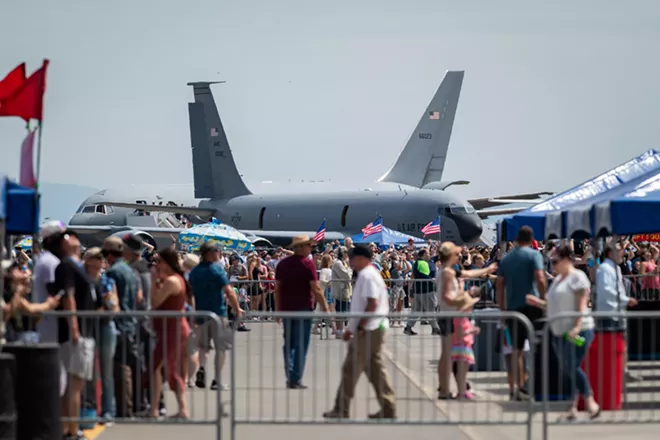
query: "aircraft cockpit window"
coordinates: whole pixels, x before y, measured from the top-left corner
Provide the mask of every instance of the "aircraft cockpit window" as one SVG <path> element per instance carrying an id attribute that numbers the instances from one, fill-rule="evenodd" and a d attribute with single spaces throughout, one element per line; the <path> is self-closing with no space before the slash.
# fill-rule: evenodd
<path id="1" fill-rule="evenodd" d="M 450 207 L 450 212 L 453 214 L 457 215 L 466 214 L 470 214 L 475 212 L 474 208 L 471 205 L 467 204 L 457 205 L 459 204 L 451 204 Z"/>
<path id="2" fill-rule="evenodd" d="M 105 210 L 105 206 L 103 205 L 96 205 L 96 210 L 94 211 L 98 214 L 106 214 Z"/>
<path id="3" fill-rule="evenodd" d="M 81 212 L 84 213 L 94 213 L 95 211 L 95 206 L 93 205 L 88 205 L 84 207 Z"/>

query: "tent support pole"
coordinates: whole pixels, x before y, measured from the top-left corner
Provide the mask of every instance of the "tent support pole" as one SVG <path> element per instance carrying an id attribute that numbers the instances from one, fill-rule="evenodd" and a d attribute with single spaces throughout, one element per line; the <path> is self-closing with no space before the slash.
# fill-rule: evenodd
<path id="1" fill-rule="evenodd" d="M 5 304 L 4 297 L 4 290 L 5 274 L 3 271 L 0 275 L 0 292 L 3 293 L 0 297 L 0 346 L 2 346 L 6 343 L 5 336 L 6 329 L 5 324 L 4 310 Z M 3 246 L 0 250 L 0 261 L 5 260 L 10 251 L 8 247 L 5 244 L 5 221 L 0 219 L 0 242 Z"/>

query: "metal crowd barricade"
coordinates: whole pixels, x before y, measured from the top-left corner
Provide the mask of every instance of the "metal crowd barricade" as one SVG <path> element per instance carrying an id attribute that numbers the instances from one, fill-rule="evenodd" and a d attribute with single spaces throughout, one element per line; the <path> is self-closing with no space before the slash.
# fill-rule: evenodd
<path id="1" fill-rule="evenodd" d="M 624 283 L 627 295 L 639 301 L 660 301 L 660 275 L 656 273 L 650 274 L 625 275 L 624 279 Z"/>
<path id="2" fill-rule="evenodd" d="M 391 311 L 405 311 L 409 309 L 414 312 L 434 312 L 437 306 L 435 279 L 385 279 L 388 290 Z M 256 312 L 275 311 L 274 294 L 274 281 L 236 280 L 231 283 L 237 294 L 242 308 L 247 311 Z M 464 289 L 476 296 L 480 297 L 481 301 L 474 307 L 479 309 L 496 307 L 494 285 L 487 277 L 482 278 L 469 278 L 463 279 Z M 346 289 L 336 288 L 340 286 L 353 286 L 355 280 L 344 280 L 330 279 L 327 283 L 327 290 L 324 294 L 328 303 L 333 311 L 349 312 L 351 290 L 348 290 L 348 297 L 335 297 L 333 296 L 346 294 Z M 317 320 L 320 326 L 314 325 L 314 334 L 318 334 L 322 338 L 332 338 L 331 327 L 325 320 L 318 318 Z M 421 291 L 419 300 L 426 299 L 423 301 L 416 301 L 414 295 Z"/>
<path id="3" fill-rule="evenodd" d="M 210 355 L 206 366 L 207 382 L 204 390 L 188 389 L 188 378 L 195 372 L 193 358 L 202 340 L 212 343 L 214 347 L 232 345 L 233 333 L 217 315 L 207 312 L 132 311 L 115 313 L 103 311 L 54 311 L 43 313 L 41 320 L 56 320 L 55 326 L 61 325 L 68 327 L 68 319 L 75 315 L 82 336 L 94 339 L 94 349 L 95 353 L 93 379 L 85 382 L 81 396 L 81 413 L 71 417 L 62 417 L 62 423 L 78 421 L 81 425 L 111 422 L 123 424 L 134 424 L 169 423 L 179 425 L 214 425 L 217 431 L 216 438 L 221 438 L 224 401 L 229 400 L 221 387 L 216 391 L 208 390 L 215 371 L 222 371 L 221 356 Z M 182 396 L 187 405 L 188 418 L 166 416 L 178 413 L 177 400 L 169 382 L 175 372 L 183 381 Z M 116 416 L 111 420 L 105 419 L 97 409 L 102 406 L 104 384 L 114 396 Z M 12 334 L 16 344 L 34 344 L 39 341 L 36 332 L 26 331 Z M 158 359 L 162 361 L 161 367 L 162 383 L 161 395 L 153 399 Z M 115 353 L 110 357 L 103 357 L 102 352 L 111 353 L 112 338 L 105 331 L 112 331 L 113 326 L 107 327 L 113 321 L 117 327 Z M 60 344 L 60 362 L 64 370 L 64 356 L 71 347 Z M 100 374 L 102 360 L 108 362 L 103 369 L 109 382 L 103 383 L 103 378 Z M 71 364 L 69 368 L 80 369 L 79 365 L 72 365 L 81 358 L 74 359 L 67 357 Z M 190 334 L 186 337 L 183 322 L 189 322 Z M 153 408 L 158 408 L 159 416 L 153 417 Z M 34 328 L 33 322 L 27 328 Z"/>
<path id="4" fill-rule="evenodd" d="M 549 439 L 549 427 L 570 423 L 629 424 L 660 423 L 660 399 L 655 384 L 659 376 L 657 362 L 660 358 L 660 311 L 635 311 L 631 312 L 594 312 L 584 315 L 575 312 L 563 313 L 546 321 L 543 333 L 542 369 L 540 373 L 543 379 L 543 439 Z M 560 415 L 569 409 L 572 398 L 576 393 L 576 381 L 580 375 L 576 366 L 577 356 L 581 350 L 587 350 L 582 365 L 594 396 L 602 411 L 596 420 L 579 414 L 577 420 L 570 420 Z M 572 327 L 576 319 L 581 316 L 594 318 L 594 340 L 580 347 L 579 343 L 569 342 L 564 335 L 556 336 L 555 332 Z M 633 361 L 628 355 L 636 344 L 643 345 L 647 352 L 644 361 Z M 579 410 L 588 410 L 581 399 Z M 637 326 L 643 330 L 630 331 Z"/>
<path id="5" fill-rule="evenodd" d="M 504 337 L 498 326 L 504 319 L 521 324 L 512 327 L 525 329 L 530 339 L 530 356 L 534 358 L 536 338 L 532 324 L 525 316 L 515 312 L 477 311 L 471 313 L 430 312 L 426 313 L 391 313 L 386 316 L 389 322 L 413 320 L 449 322 L 456 318 L 472 319 L 482 330 L 474 337 L 475 369 L 468 373 L 468 380 L 476 396 L 476 400 L 437 400 L 438 377 L 436 370 L 444 338 L 430 334 L 429 328 L 421 328 L 418 336 L 408 336 L 392 328 L 386 331 L 382 351 L 378 353 L 370 350 L 380 342 L 375 336 L 354 339 L 349 344 L 340 339 L 320 340 L 309 336 L 316 319 L 347 322 L 363 318 L 384 319 L 384 315 L 361 313 L 325 313 L 301 312 L 273 313 L 250 313 L 245 316 L 251 331 L 237 337 L 232 358 L 231 385 L 234 411 L 230 415 L 234 439 L 237 427 L 244 424 L 299 425 L 387 423 L 409 425 L 513 425 L 526 426 L 529 439 L 534 408 L 532 401 L 510 401 L 505 364 L 499 342 Z M 337 391 L 342 377 L 375 370 L 381 361 L 387 371 L 395 396 L 396 420 L 372 420 L 366 416 L 381 409 L 381 403 L 388 402 L 389 396 L 378 397 L 374 389 L 384 390 L 383 377 L 375 375 L 359 379 L 350 406 L 337 408 L 349 418 L 324 418 L 323 413 L 336 407 L 334 399 L 351 393 Z M 534 396 L 535 366 L 532 361 L 528 365 L 528 392 Z M 297 380 L 299 375 L 306 389 L 290 388 L 289 379 Z M 284 353 L 289 353 L 290 374 L 286 374 Z M 303 372 L 296 360 L 296 355 L 305 366 Z M 455 391 L 457 386 L 451 378 L 451 388 Z M 356 344 L 357 350 L 350 351 L 350 344 Z M 353 357 L 345 359 L 349 351 Z M 304 357 L 304 346 L 308 348 Z"/>

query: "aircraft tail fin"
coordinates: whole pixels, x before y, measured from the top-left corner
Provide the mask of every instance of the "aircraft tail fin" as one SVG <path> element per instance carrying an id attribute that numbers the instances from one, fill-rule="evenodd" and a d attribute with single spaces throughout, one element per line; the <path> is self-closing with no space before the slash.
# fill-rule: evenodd
<path id="1" fill-rule="evenodd" d="M 214 194 L 213 177 L 211 163 L 209 159 L 209 153 L 207 131 L 205 119 L 204 106 L 200 103 L 188 103 L 193 166 L 194 190 L 195 199 L 213 198 Z"/>
<path id="2" fill-rule="evenodd" d="M 464 76 L 464 71 L 447 71 L 443 80 L 404 148 L 399 155 L 392 168 L 379 179 L 380 182 L 393 182 L 421 188 L 430 183 L 440 181 L 444 170 L 452 129 Z"/>
<path id="3" fill-rule="evenodd" d="M 210 85 L 218 82 L 196 82 L 187 84 L 193 87 L 195 102 L 189 104 L 189 112 L 195 193 L 195 198 L 205 198 L 226 199 L 251 194 L 238 171 L 211 91 Z"/>

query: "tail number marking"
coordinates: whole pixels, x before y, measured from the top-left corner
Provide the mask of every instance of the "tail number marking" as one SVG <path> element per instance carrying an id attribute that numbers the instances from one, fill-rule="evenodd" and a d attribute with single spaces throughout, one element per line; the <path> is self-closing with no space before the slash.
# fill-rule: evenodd
<path id="1" fill-rule="evenodd" d="M 432 134 L 430 133 L 419 133 L 419 139 L 423 139 L 430 140 L 432 139 Z"/>

